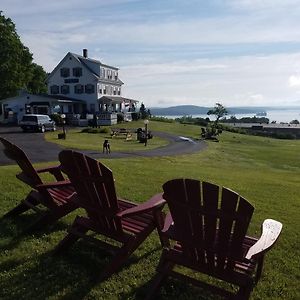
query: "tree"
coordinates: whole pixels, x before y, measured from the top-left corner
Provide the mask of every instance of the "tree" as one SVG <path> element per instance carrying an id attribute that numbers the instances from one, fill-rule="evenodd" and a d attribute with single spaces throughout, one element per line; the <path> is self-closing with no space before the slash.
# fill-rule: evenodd
<path id="1" fill-rule="evenodd" d="M 143 104 L 145 103 L 141 103 L 140 109 L 139 114 L 140 112 L 140 118 L 142 119 L 146 119 L 150 117 L 151 117 L 151 113 L 149 109 L 146 109 L 145 105 Z"/>
<path id="2" fill-rule="evenodd" d="M 207 112 L 208 115 L 215 115 L 216 117 L 216 121 L 215 119 L 214 124 L 214 125 L 216 129 L 219 121 L 219 119 L 228 114 L 228 112 L 226 108 L 221 104 L 220 103 L 216 103 L 215 107 Z"/>
<path id="3" fill-rule="evenodd" d="M 292 124 L 300 124 L 300 122 L 296 119 L 294 120 L 293 120 L 289 123 Z"/>
<path id="4" fill-rule="evenodd" d="M 34 94 L 45 93 L 47 92 L 47 87 L 45 82 L 46 82 L 47 75 L 42 66 L 32 63 L 31 66 L 31 77 L 27 84 L 27 89 L 29 92 Z"/>
<path id="5" fill-rule="evenodd" d="M 11 97 L 16 95 L 19 89 L 27 89 L 33 92 L 41 92 L 46 91 L 45 86 L 45 81 L 46 74 L 42 67 L 32 63 L 32 55 L 27 47 L 23 45 L 16 31 L 15 25 L 10 18 L 6 18 L 0 10 L 0 89 L 0 99 Z"/>

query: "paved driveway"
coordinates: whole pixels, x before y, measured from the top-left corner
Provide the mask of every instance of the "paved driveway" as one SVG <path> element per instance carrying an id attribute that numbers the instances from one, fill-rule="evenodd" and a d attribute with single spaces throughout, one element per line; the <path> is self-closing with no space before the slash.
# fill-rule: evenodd
<path id="1" fill-rule="evenodd" d="M 63 148 L 53 143 L 47 142 L 44 138 L 44 134 L 40 133 L 23 133 L 21 129 L 17 127 L 0 127 L 0 135 L 22 148 L 32 162 L 43 162 L 58 161 L 58 154 Z M 158 136 L 167 139 L 170 143 L 166 146 L 147 151 L 147 146 L 144 151 L 128 152 L 113 152 L 107 155 L 101 152 L 89 150 L 87 151 L 81 151 L 90 156 L 96 158 L 119 158 L 139 156 L 151 157 L 152 156 L 165 156 L 187 154 L 197 152 L 205 148 L 207 144 L 203 141 L 195 141 L 185 138 L 161 132 L 153 132 L 154 136 Z M 6 165 L 14 163 L 5 156 L 2 150 L 4 148 L 0 142 L 0 165 Z"/>

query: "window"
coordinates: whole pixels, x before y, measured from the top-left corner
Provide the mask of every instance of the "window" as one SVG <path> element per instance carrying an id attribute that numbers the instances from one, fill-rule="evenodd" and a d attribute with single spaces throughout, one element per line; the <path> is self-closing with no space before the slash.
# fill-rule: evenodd
<path id="1" fill-rule="evenodd" d="M 90 111 L 91 113 L 95 113 L 95 104 L 90 104 Z"/>
<path id="2" fill-rule="evenodd" d="M 105 69 L 103 68 L 101 69 L 102 73 L 101 71 L 102 75 L 101 75 L 104 79 L 105 77 Z"/>
<path id="3" fill-rule="evenodd" d="M 22 121 L 25 122 L 38 122 L 37 117 L 38 116 L 23 116 Z"/>
<path id="4" fill-rule="evenodd" d="M 116 95 L 117 94 L 116 87 L 114 87 L 113 90 L 113 95 Z"/>
<path id="5" fill-rule="evenodd" d="M 88 84 L 86 85 L 85 86 L 85 93 L 90 94 L 94 93 L 95 89 L 94 90 L 94 85 L 92 84 Z"/>
<path id="6" fill-rule="evenodd" d="M 74 87 L 74 93 L 78 94 L 82 94 L 84 89 L 83 85 L 79 84 L 76 84 Z"/>
<path id="7" fill-rule="evenodd" d="M 118 78 L 118 72 L 115 72 L 114 74 L 114 78 L 117 82 Z"/>
<path id="8" fill-rule="evenodd" d="M 68 107 L 68 111 L 69 113 L 73 113 L 73 108 L 72 104 L 69 104 Z"/>
<path id="9" fill-rule="evenodd" d="M 100 84 L 99 87 L 99 93 L 102 94 L 102 84 Z"/>
<path id="10" fill-rule="evenodd" d="M 61 68 L 60 71 L 61 77 L 69 77 L 70 75 L 70 69 L 68 68 Z"/>
<path id="11" fill-rule="evenodd" d="M 61 94 L 69 94 L 69 90 L 70 90 L 68 85 L 62 85 L 61 88 Z"/>
<path id="12" fill-rule="evenodd" d="M 82 68 L 78 67 L 74 68 L 73 69 L 73 76 L 78 77 L 82 76 Z"/>
<path id="13" fill-rule="evenodd" d="M 59 92 L 59 86 L 57 85 L 52 85 L 50 88 L 50 93 L 53 94 L 58 94 Z"/>
<path id="14" fill-rule="evenodd" d="M 104 86 L 103 93 L 104 94 L 106 94 L 107 90 L 107 86 Z"/>
<path id="15" fill-rule="evenodd" d="M 121 95 L 121 88 L 118 88 L 118 95 Z"/>

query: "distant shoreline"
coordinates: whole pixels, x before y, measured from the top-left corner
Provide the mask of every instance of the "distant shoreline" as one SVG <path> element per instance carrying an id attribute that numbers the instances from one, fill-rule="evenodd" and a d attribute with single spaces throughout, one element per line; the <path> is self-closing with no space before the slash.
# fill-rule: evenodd
<path id="1" fill-rule="evenodd" d="M 282 122 L 287 123 L 291 122 L 293 120 L 299 120 L 300 122 L 300 106 L 297 110 L 295 109 L 287 110 L 289 109 L 281 110 L 266 110 L 266 115 L 264 116 L 263 117 L 268 118 L 270 122 L 275 121 L 278 123 Z M 169 114 L 162 115 L 156 114 L 154 113 L 150 110 L 153 115 L 159 117 L 163 117 L 171 119 L 180 118 L 184 116 L 191 116 L 194 118 L 210 118 L 210 120 L 214 120 L 214 116 L 205 114 Z M 256 116 L 257 112 L 252 112 L 254 113 L 242 113 L 230 114 L 226 115 L 226 118 L 231 118 L 229 117 L 234 116 L 239 119 L 243 117 L 261 117 L 263 116 Z"/>

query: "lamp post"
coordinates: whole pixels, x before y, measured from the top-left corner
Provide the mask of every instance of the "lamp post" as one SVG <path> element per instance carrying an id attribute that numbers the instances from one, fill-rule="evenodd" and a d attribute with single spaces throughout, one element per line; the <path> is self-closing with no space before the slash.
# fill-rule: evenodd
<path id="1" fill-rule="evenodd" d="M 144 120 L 145 130 L 145 146 L 147 146 L 148 134 L 148 128 L 149 120 L 147 119 Z"/>
<path id="2" fill-rule="evenodd" d="M 65 125 L 65 121 L 66 115 L 65 114 L 61 114 L 60 116 L 62 120 L 63 134 L 63 139 L 66 139 L 66 134 Z"/>

